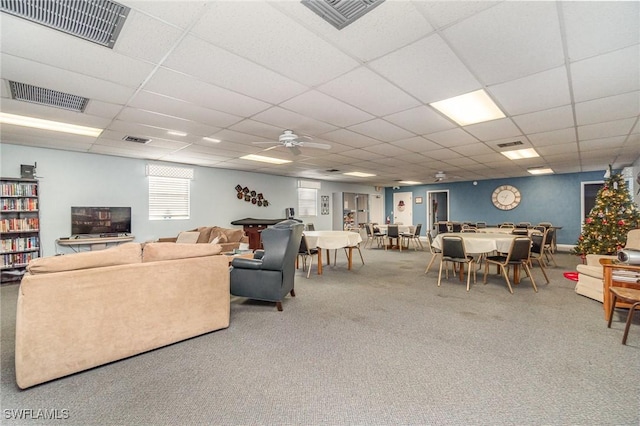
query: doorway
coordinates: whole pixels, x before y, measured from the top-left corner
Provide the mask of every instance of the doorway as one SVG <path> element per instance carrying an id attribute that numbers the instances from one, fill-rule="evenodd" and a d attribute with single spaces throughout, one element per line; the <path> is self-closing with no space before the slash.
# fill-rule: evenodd
<path id="1" fill-rule="evenodd" d="M 399 192 L 393 194 L 393 210 L 391 219 L 393 224 L 413 225 L 412 210 L 413 212 L 412 197 L 412 192 Z"/>
<path id="2" fill-rule="evenodd" d="M 449 204 L 448 200 L 449 190 L 442 190 L 440 191 L 427 191 L 427 229 L 432 232 L 432 236 L 436 233 L 432 231 L 437 230 L 437 222 L 442 221 L 449 221 Z"/>
<path id="3" fill-rule="evenodd" d="M 582 227 L 586 218 L 589 214 L 592 208 L 595 206 L 597 193 L 602 187 L 605 181 L 592 181 L 588 182 L 581 182 L 581 227 Z"/>

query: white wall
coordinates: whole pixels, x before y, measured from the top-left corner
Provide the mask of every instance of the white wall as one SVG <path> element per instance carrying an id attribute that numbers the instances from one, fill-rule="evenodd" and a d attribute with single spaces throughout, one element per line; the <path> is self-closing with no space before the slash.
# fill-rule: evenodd
<path id="1" fill-rule="evenodd" d="M 40 198 L 41 240 L 44 257 L 70 251 L 56 246 L 55 240 L 60 237 L 69 236 L 71 231 L 71 206 L 132 206 L 132 231 L 136 241 L 142 242 L 175 235 L 182 230 L 203 226 L 233 227 L 229 222 L 248 217 L 270 219 L 284 218 L 287 206 L 297 208 L 297 179 L 272 175 L 176 164 L 171 165 L 193 168 L 195 172 L 191 187 L 191 218 L 187 220 L 148 221 L 148 184 L 144 168 L 151 161 L 145 160 L 21 146 L 8 144 L 0 144 L 0 174 L 4 177 L 20 177 L 20 164 L 37 164 L 37 175 L 40 180 Z M 322 181 L 319 195 L 329 195 L 332 204 L 332 193 L 339 191 L 378 194 L 372 186 Z M 262 193 L 271 205 L 263 208 L 237 199 L 235 186 L 239 184 Z M 331 229 L 332 215 L 321 215 L 318 207 L 318 217 L 300 217 L 305 222 L 313 222 L 317 229 Z"/>

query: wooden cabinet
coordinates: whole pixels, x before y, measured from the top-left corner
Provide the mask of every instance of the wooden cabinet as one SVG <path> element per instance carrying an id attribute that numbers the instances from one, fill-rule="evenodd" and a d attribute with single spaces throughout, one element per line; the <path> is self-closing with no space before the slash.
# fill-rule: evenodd
<path id="1" fill-rule="evenodd" d="M 24 273 L 29 260 L 41 256 L 40 244 L 39 191 L 38 181 L 34 179 L 7 178 L 0 178 L 0 229 L 2 261 L 1 266 L 1 282 L 19 281 Z"/>
<path id="2" fill-rule="evenodd" d="M 618 264 L 609 259 L 601 259 L 600 262 L 603 267 L 604 282 L 603 295 L 603 304 L 605 315 L 605 319 L 608 319 L 611 309 L 611 296 L 609 288 L 613 286 L 640 289 L 640 265 L 628 265 Z M 619 301 L 615 304 L 617 308 L 630 308 L 630 304 Z"/>

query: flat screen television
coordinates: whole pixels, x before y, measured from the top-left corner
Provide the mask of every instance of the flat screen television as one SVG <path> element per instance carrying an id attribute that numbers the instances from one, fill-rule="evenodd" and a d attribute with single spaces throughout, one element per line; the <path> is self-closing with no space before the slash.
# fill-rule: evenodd
<path id="1" fill-rule="evenodd" d="M 71 207 L 71 222 L 72 226 L 71 235 L 77 235 L 123 234 L 127 234 L 131 233 L 131 207 Z"/>

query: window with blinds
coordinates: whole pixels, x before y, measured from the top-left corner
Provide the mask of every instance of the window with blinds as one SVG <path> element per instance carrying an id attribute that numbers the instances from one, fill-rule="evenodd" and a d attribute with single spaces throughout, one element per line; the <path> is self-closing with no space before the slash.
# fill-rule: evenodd
<path id="1" fill-rule="evenodd" d="M 149 220 L 163 220 L 186 219 L 190 218 L 190 182 L 193 177 L 193 169 L 181 168 L 168 166 L 152 165 L 147 165 L 147 173 L 149 181 Z"/>
<path id="2" fill-rule="evenodd" d="M 317 216 L 317 194 L 318 190 L 313 188 L 298 188 L 298 216 Z"/>

